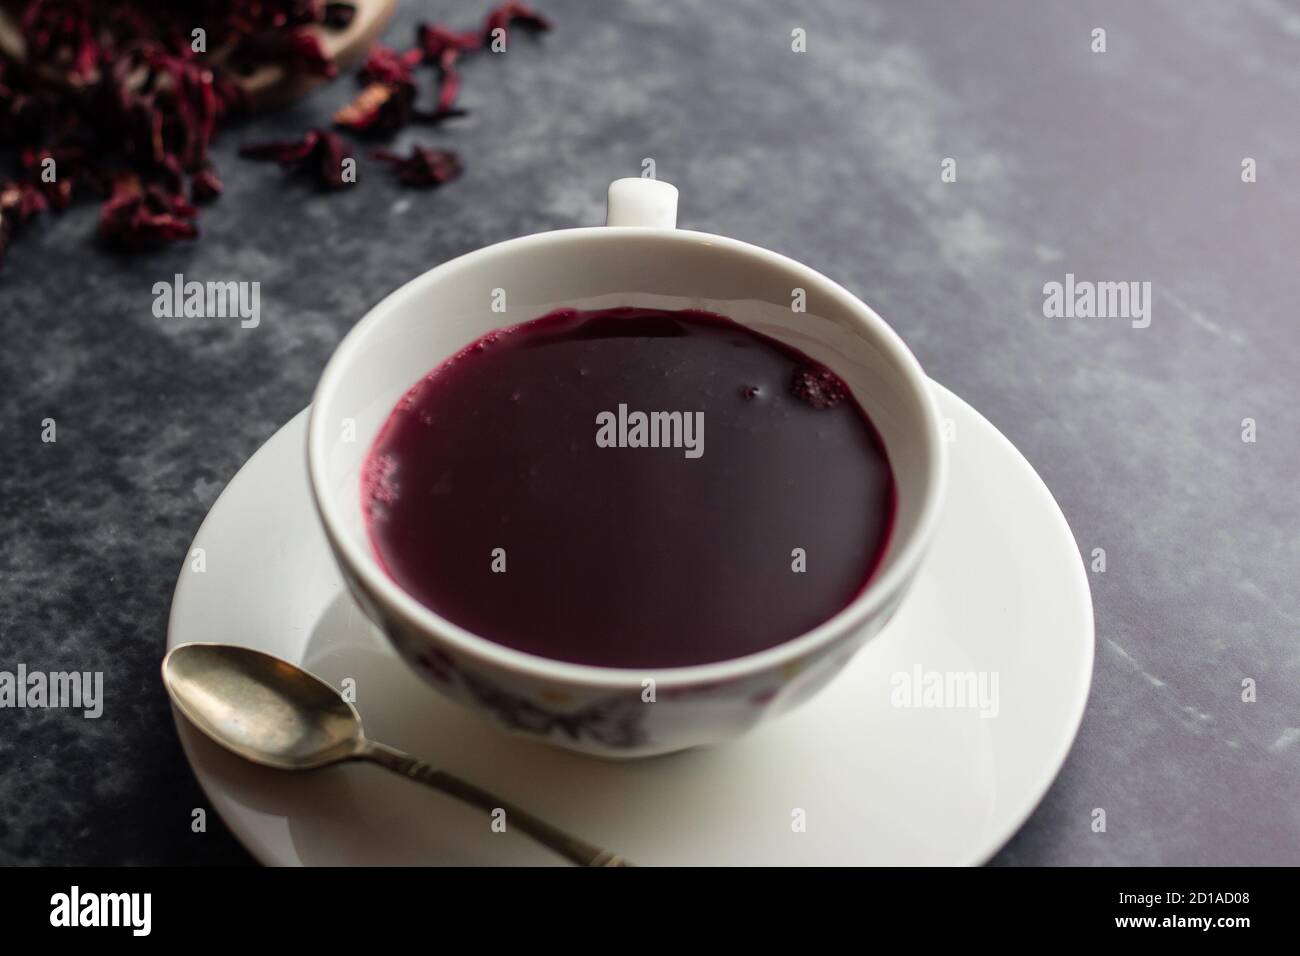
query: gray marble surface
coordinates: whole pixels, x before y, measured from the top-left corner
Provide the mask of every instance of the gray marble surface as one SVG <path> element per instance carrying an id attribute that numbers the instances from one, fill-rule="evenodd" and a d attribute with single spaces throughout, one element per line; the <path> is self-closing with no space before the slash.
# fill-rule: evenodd
<path id="1" fill-rule="evenodd" d="M 638 173 L 644 156 L 682 190 L 681 225 L 735 236 L 805 260 L 871 302 L 904 336 L 930 374 L 970 401 L 1020 448 L 1055 493 L 1085 555 L 1104 547 L 1108 570 L 1090 575 L 1097 617 L 1096 666 L 1088 709 L 1070 758 L 1036 813 L 995 859 L 996 864 L 1294 864 L 1300 861 L 1300 448 L 1297 408 L 1300 374 L 1300 126 L 1300 11 L 1282 0 L 1110 2 L 747 2 L 543 3 L 557 30 L 465 70 L 466 120 L 398 138 L 453 144 L 468 165 L 464 178 L 438 193 L 404 191 L 369 163 L 355 189 L 325 196 L 233 155 L 237 144 L 317 126 L 355 89 L 346 78 L 292 107 L 225 133 L 216 152 L 228 193 L 203 215 L 201 241 L 130 259 L 97 249 L 90 206 L 53 218 L 14 245 L 0 284 L 0 668 L 104 670 L 108 705 L 98 721 L 58 711 L 0 710 L 0 863 L 232 863 L 249 859 L 219 823 L 191 834 L 190 809 L 204 803 L 181 753 L 158 677 L 170 597 L 188 543 L 219 491 L 250 454 L 305 403 L 332 347 L 357 318 L 395 286 L 444 259 L 517 234 L 601 221 L 607 181 Z M 235 320 L 155 319 L 151 285 L 174 274 L 262 282 L 262 325 L 243 331 Z M 1151 327 L 1136 330 L 1124 319 L 1045 319 L 1041 286 L 1070 272 L 1084 279 L 1152 282 Z M 386 37 L 404 47 L 419 13 L 469 26 L 483 5 L 407 4 Z M 790 52 L 792 28 L 807 29 L 808 53 Z M 1092 28 L 1107 29 L 1107 53 L 1090 52 Z M 957 159 L 957 183 L 939 182 L 944 157 Z M 41 443 L 43 418 L 57 419 L 58 443 Z M 1258 182 L 1241 182 L 1242 158 L 1257 160 Z M 1090 830 L 1095 807 L 1107 810 L 1107 833 Z M 1257 442 L 1242 442 L 1242 419 L 1257 421 Z M 1243 679 L 1256 680 L 1258 701 L 1242 702 Z"/>

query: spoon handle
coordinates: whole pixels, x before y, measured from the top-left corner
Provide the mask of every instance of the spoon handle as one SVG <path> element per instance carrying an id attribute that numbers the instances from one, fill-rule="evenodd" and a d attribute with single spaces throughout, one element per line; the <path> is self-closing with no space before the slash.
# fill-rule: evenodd
<path id="1" fill-rule="evenodd" d="M 622 857 L 568 834 L 517 806 L 498 797 L 487 791 L 401 751 L 382 744 L 367 741 L 354 757 L 371 762 L 487 811 L 504 810 L 508 821 L 539 842 L 576 864 L 589 867 L 624 867 L 633 865 Z"/>

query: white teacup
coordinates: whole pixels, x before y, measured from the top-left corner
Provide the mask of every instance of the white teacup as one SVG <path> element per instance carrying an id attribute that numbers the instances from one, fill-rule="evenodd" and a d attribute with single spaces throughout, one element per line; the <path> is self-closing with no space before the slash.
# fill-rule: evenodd
<path id="1" fill-rule="evenodd" d="M 787 257 L 732 239 L 675 228 L 677 189 L 663 182 L 626 178 L 609 186 L 608 226 L 561 230 L 509 240 L 457 258 L 415 278 L 380 302 L 345 337 L 325 368 L 313 400 L 308 437 L 309 474 L 317 507 L 340 568 L 362 610 L 384 631 L 405 660 L 442 691 L 508 730 L 586 753 L 617 757 L 658 754 L 725 740 L 804 701 L 825 685 L 892 616 L 913 580 L 937 524 L 947 463 L 935 404 L 920 365 L 891 328 L 865 304 L 826 277 Z M 415 600 L 384 572 L 374 556 L 364 521 L 360 480 L 363 461 L 380 427 L 399 398 L 420 378 L 483 334 L 564 307 L 594 309 L 627 306 L 716 311 L 824 362 L 847 383 L 882 435 L 897 486 L 897 521 L 883 561 L 866 589 L 848 606 L 816 629 L 761 652 L 710 664 L 662 669 L 616 669 L 548 659 L 498 644 L 464 630 Z M 806 312 L 794 310 L 801 289 Z"/>

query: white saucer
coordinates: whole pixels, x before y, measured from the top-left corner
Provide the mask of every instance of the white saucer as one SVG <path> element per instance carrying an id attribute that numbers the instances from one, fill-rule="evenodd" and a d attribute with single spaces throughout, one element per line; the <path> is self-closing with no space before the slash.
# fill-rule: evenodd
<path id="1" fill-rule="evenodd" d="M 191 547 L 203 549 L 204 572 L 189 558 L 176 586 L 167 646 L 196 641 L 243 643 L 302 664 L 336 685 L 352 677 L 368 735 L 437 763 L 638 864 L 961 865 L 982 863 L 1016 832 L 1046 791 L 1069 750 L 1082 716 L 1092 671 L 1094 632 L 1089 588 L 1073 536 L 1047 488 L 1009 441 L 967 404 L 936 385 L 941 413 L 954 424 L 949 495 L 931 553 L 897 617 L 824 692 L 803 707 L 727 745 L 641 761 L 607 762 L 508 737 L 441 697 L 399 661 L 347 597 L 313 510 L 304 468 L 305 412 L 288 423 L 250 459 L 217 500 Z M 446 864 L 554 864 L 560 861 L 518 833 L 493 833 L 488 816 L 374 767 L 355 765 L 304 774 L 281 773 L 247 765 L 201 737 L 182 720 L 177 722 L 187 755 L 212 805 L 247 848 L 264 863 L 282 865 Z M 906 708 L 891 703 L 917 666 L 927 672 L 983 672 L 997 675 L 998 713 L 985 718 L 978 708 Z"/>

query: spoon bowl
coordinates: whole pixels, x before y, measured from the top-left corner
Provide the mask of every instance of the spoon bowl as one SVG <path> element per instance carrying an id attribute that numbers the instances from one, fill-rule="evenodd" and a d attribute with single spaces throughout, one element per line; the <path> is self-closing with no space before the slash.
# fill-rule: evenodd
<path id="1" fill-rule="evenodd" d="M 247 760 L 278 769 L 293 770 L 315 769 L 350 758 L 364 745 L 361 717 L 336 689 L 319 678 L 279 658 L 249 648 L 214 644 L 180 644 L 165 656 L 162 669 L 165 687 L 180 712 L 211 739 Z"/>

